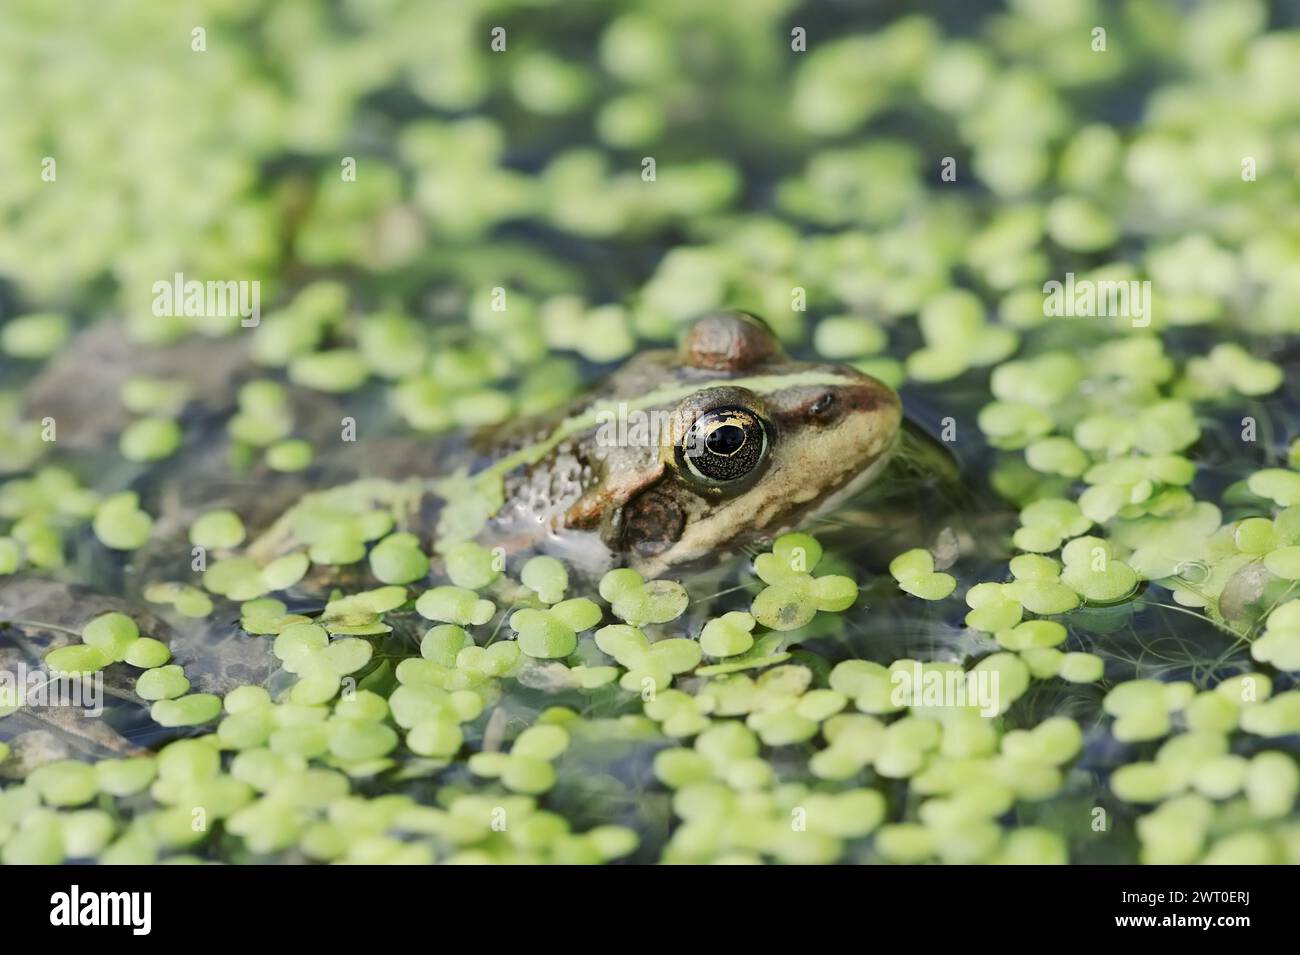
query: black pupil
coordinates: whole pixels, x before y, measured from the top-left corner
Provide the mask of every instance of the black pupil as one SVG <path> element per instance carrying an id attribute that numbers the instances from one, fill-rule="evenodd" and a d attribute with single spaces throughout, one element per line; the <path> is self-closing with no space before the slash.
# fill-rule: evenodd
<path id="1" fill-rule="evenodd" d="M 719 408 L 702 415 L 691 428 L 681 450 L 683 462 L 695 476 L 720 484 L 737 481 L 755 473 L 765 456 L 767 444 L 765 426 L 757 416 L 744 408 Z"/>
<path id="2" fill-rule="evenodd" d="M 737 425 L 727 424 L 714 429 L 706 438 L 705 445 L 708 451 L 715 454 L 727 456 L 733 455 L 745 445 L 746 435 L 744 429 Z"/>

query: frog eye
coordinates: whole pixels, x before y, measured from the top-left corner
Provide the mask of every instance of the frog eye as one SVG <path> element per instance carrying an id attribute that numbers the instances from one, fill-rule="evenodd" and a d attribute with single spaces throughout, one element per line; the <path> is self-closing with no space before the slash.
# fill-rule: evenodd
<path id="1" fill-rule="evenodd" d="M 769 446 L 767 428 L 762 419 L 749 410 L 739 407 L 724 407 L 711 410 L 698 417 L 688 430 L 678 451 L 679 461 L 692 476 L 705 483 L 714 486 L 732 484 L 756 473 L 766 457 Z"/>

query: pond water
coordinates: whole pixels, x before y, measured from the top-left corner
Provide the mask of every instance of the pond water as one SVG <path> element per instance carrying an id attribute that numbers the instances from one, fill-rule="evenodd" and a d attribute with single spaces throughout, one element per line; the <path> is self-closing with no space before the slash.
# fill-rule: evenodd
<path id="1" fill-rule="evenodd" d="M 0 119 L 14 145 L 0 164 L 0 587 L 0 859 L 7 862 L 214 860 L 228 862 L 1300 862 L 1300 436 L 1300 230 L 1295 223 L 1300 24 L 1288 4 L 1262 2 L 925 4 L 427 2 L 224 2 L 205 21 L 141 0 L 83 15 L 13 0 L 1 16 Z M 672 414 L 708 378 L 686 352 L 635 373 L 646 352 L 673 348 L 701 314 L 758 314 L 789 358 L 713 369 L 776 409 L 803 375 L 869 375 L 898 391 L 906 421 L 893 462 L 858 493 L 780 529 L 729 525 L 697 561 L 644 576 L 611 566 L 641 559 L 600 535 L 633 514 L 677 541 L 721 499 L 760 500 L 771 463 L 743 491 L 701 487 L 645 510 L 637 455 L 591 455 L 591 396 Z M 508 534 L 492 522 L 524 495 L 547 500 L 599 484 L 598 521 L 548 534 L 529 509 Z M 804 475 L 771 504 L 780 510 L 805 486 L 830 499 L 832 428 L 783 422 L 764 454 L 810 440 Z M 86 673 L 103 712 L 30 695 L 63 670 Z"/>

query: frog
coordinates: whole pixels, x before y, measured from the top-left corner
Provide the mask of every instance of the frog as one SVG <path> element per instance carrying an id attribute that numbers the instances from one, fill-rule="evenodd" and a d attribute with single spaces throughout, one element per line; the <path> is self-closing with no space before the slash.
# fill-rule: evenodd
<path id="1" fill-rule="evenodd" d="M 149 582 L 172 579 L 191 562 L 187 528 L 201 512 L 225 506 L 239 513 L 252 533 L 235 553 L 262 564 L 305 547 L 294 531 L 299 518 L 313 507 L 387 514 L 394 530 L 413 532 L 430 547 L 434 580 L 445 575 L 445 554 L 460 542 L 475 541 L 515 563 L 537 553 L 559 557 L 579 579 L 593 585 L 611 568 L 628 567 L 648 578 L 694 574 L 751 550 L 840 506 L 884 475 L 907 437 L 901 400 L 893 387 L 849 365 L 791 358 L 763 319 L 744 311 L 717 311 L 692 322 L 676 347 L 643 350 L 567 405 L 546 414 L 436 441 L 420 435 L 379 436 L 357 444 L 326 439 L 344 406 L 337 398 L 316 396 L 300 410 L 321 457 L 304 477 L 255 471 L 232 476 L 224 434 L 236 385 L 251 366 L 240 340 L 189 342 L 124 355 L 114 335 L 94 328 L 29 389 L 30 411 L 51 413 L 62 400 L 65 444 L 83 455 L 99 454 L 115 427 L 112 394 L 128 374 L 202 366 L 194 376 L 185 429 L 199 434 L 175 460 L 124 471 L 118 461 L 104 472 L 117 482 L 128 479 L 158 516 L 152 540 L 128 559 L 69 583 L 16 576 L 0 584 L 0 620 L 66 617 L 69 606 L 118 610 L 142 621 L 186 660 L 187 673 L 213 693 L 272 678 L 278 666 L 262 641 L 251 641 L 221 612 L 195 622 L 142 603 Z M 353 592 L 375 584 L 362 563 L 351 566 L 320 565 L 282 595 L 310 616 L 342 589 Z M 35 652 L 68 640 L 75 626 L 52 630 L 27 626 L 22 641 Z M 71 545 L 93 556 L 103 550 L 85 540 Z M 83 567 L 90 558 L 75 554 L 69 564 Z"/>
<path id="2" fill-rule="evenodd" d="M 848 365 L 791 359 L 767 324 L 749 312 L 723 311 L 703 316 L 692 324 L 676 349 L 645 350 L 559 412 L 478 434 L 471 443 L 474 461 L 447 478 L 412 474 L 411 454 L 384 478 L 356 481 L 306 498 L 299 508 L 337 501 L 353 507 L 381 504 L 393 509 L 404 526 L 433 536 L 436 551 L 468 539 L 512 554 L 547 553 L 559 557 L 588 578 L 624 565 L 649 578 L 698 568 L 791 529 L 832 508 L 881 476 L 899 444 L 903 417 L 899 396 L 889 385 Z M 292 549 L 293 508 L 251 546 L 262 562 Z"/>

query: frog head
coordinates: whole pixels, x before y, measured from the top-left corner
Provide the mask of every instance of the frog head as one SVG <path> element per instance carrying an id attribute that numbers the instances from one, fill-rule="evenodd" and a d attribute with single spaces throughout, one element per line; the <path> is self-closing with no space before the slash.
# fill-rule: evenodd
<path id="1" fill-rule="evenodd" d="M 695 321 L 677 350 L 646 352 L 631 360 L 601 387 L 579 413 L 584 423 L 595 426 L 574 433 L 560 449 L 569 455 L 582 491 L 557 519 L 557 529 L 597 531 L 608 550 L 647 575 L 702 561 L 789 530 L 860 489 L 880 473 L 895 445 L 901 422 L 900 400 L 889 386 L 848 366 L 788 359 L 771 330 L 758 318 L 741 312 L 719 312 Z"/>

